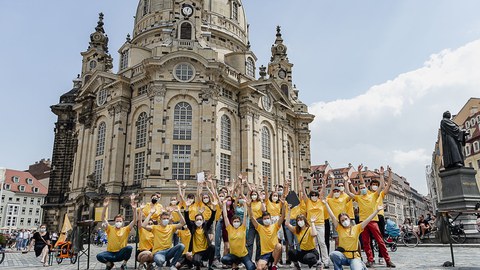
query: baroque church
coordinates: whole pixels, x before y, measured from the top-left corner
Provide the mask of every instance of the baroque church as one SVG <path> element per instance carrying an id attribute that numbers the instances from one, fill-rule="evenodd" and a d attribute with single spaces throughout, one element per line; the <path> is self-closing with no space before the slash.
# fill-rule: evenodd
<path id="1" fill-rule="evenodd" d="M 58 104 L 51 106 L 53 113 L 57 115 L 49 190 L 44 207 L 44 221 L 50 229 L 58 229 L 65 213 L 75 222 L 92 219 L 106 196 L 112 198 L 109 217 L 122 212 L 129 221 L 133 213 L 129 206 L 129 195 L 136 192 L 142 201 L 148 201 L 153 192 L 160 192 L 164 203 L 177 193 L 175 179 L 186 182 L 192 193 L 197 187 L 196 173 L 204 171 L 212 173 L 220 187 L 227 178 L 234 178 L 240 173 L 246 173 L 249 183 L 260 183 L 262 176 L 268 176 L 268 189 L 289 179 L 296 179 L 301 175 L 308 175 L 310 168 L 310 124 L 315 117 L 308 113 L 308 107 L 298 99 L 298 91 L 292 83 L 292 65 L 287 56 L 287 47 L 283 41 L 280 26 L 276 30 L 276 37 L 272 34 L 271 59 L 267 66 L 257 66 L 255 53 L 250 50 L 249 27 L 241 0 L 140 0 L 135 17 L 133 36 L 128 35 L 125 42 L 118 51 L 120 65 L 114 68 L 108 45 L 108 38 L 104 28 L 104 15 L 100 14 L 98 23 L 90 38 L 88 49 L 81 53 L 82 63 L 81 74 L 74 80 L 73 89 L 61 96 Z"/>

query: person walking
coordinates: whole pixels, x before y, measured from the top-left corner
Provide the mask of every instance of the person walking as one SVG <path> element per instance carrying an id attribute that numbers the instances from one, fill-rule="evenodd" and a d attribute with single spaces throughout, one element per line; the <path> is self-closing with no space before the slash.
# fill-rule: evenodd
<path id="1" fill-rule="evenodd" d="M 34 234 L 32 236 L 28 250 L 29 251 L 33 248 L 35 252 L 36 257 L 40 257 L 40 262 L 44 265 L 42 266 L 47 267 L 49 266 L 48 261 L 48 255 L 51 245 L 50 240 L 51 242 L 50 235 L 46 229 L 46 225 L 42 224 L 39 229 L 39 231 Z"/>

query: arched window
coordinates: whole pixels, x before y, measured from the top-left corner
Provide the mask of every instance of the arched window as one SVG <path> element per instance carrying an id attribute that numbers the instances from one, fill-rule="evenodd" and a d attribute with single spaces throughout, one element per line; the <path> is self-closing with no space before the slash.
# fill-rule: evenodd
<path id="1" fill-rule="evenodd" d="M 254 60 L 250 57 L 248 57 L 246 63 L 246 72 L 247 76 L 255 77 L 255 67 Z"/>
<path id="2" fill-rule="evenodd" d="M 271 155 L 271 148 L 270 144 L 271 140 L 270 137 L 270 133 L 267 127 L 263 127 L 262 130 L 262 157 L 265 159 L 270 159 Z"/>
<path id="3" fill-rule="evenodd" d="M 226 115 L 223 115 L 221 118 L 221 148 L 225 150 L 231 150 L 231 122 L 230 118 Z"/>
<path id="4" fill-rule="evenodd" d="M 143 0 L 143 16 L 145 16 L 149 11 L 149 0 Z"/>
<path id="5" fill-rule="evenodd" d="M 284 94 L 284 95 L 288 97 L 289 95 L 289 88 L 287 84 L 282 84 L 281 87 L 281 89 Z"/>
<path id="6" fill-rule="evenodd" d="M 140 181 L 140 180 L 144 178 L 145 170 L 145 151 L 141 152 L 139 152 L 135 154 L 134 161 L 134 174 L 133 176 L 134 184 L 138 184 Z"/>
<path id="7" fill-rule="evenodd" d="M 136 122 L 136 148 L 146 147 L 147 127 L 147 122 L 148 118 L 146 112 L 142 112 L 139 116 Z"/>
<path id="8" fill-rule="evenodd" d="M 106 129 L 106 125 L 105 122 L 101 122 L 98 127 L 97 138 L 96 152 L 96 156 L 99 156 L 104 154 L 105 142 Z"/>
<path id="9" fill-rule="evenodd" d="M 238 21 L 238 3 L 234 2 L 232 6 L 232 19 L 236 21 Z"/>
<path id="10" fill-rule="evenodd" d="M 181 24 L 180 29 L 180 39 L 191 40 L 192 38 L 192 26 L 189 22 L 185 22 Z"/>
<path id="11" fill-rule="evenodd" d="M 192 126 L 192 109 L 191 105 L 186 102 L 180 102 L 175 106 L 174 113 L 174 123 L 173 140 L 191 140 Z"/>

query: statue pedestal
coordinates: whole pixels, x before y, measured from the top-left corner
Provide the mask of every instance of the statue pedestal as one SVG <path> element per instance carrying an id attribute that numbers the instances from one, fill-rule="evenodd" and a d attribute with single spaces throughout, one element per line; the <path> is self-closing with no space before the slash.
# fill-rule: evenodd
<path id="1" fill-rule="evenodd" d="M 476 202 L 480 202 L 480 193 L 475 178 L 476 172 L 473 168 L 467 167 L 458 168 L 442 171 L 439 174 L 442 186 L 440 200 L 438 205 L 439 211 L 460 210 L 474 210 Z"/>

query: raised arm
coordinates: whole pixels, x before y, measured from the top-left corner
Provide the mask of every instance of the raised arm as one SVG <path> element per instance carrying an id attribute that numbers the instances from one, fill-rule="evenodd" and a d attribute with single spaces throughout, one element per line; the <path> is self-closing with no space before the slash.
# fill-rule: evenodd
<path id="1" fill-rule="evenodd" d="M 106 212 L 109 205 L 110 199 L 111 198 L 105 198 L 103 204 L 102 214 L 101 219 L 104 223 L 108 225 L 108 221 L 106 217 Z"/>
<path id="2" fill-rule="evenodd" d="M 333 198 L 333 191 L 335 187 L 335 182 L 336 181 L 332 180 L 330 186 L 330 191 L 327 197 L 329 198 Z"/>
<path id="3" fill-rule="evenodd" d="M 293 233 L 294 233 L 295 229 L 295 227 L 290 224 L 291 216 L 291 211 L 290 207 L 288 207 L 287 211 L 285 224 L 288 229 Z"/>
<path id="4" fill-rule="evenodd" d="M 150 210 L 150 211 L 148 215 L 142 223 L 142 228 L 146 229 L 146 230 L 150 231 L 152 230 L 152 226 L 149 226 L 148 223 L 150 221 L 151 217 L 156 211 L 155 207 L 152 207 Z"/>
<path id="5" fill-rule="evenodd" d="M 178 191 L 180 202 L 183 203 L 185 202 L 184 193 L 183 195 L 181 184 L 178 180 L 174 180 L 176 181 L 177 188 L 178 186 Z"/>
<path id="6" fill-rule="evenodd" d="M 281 199 L 282 209 L 281 214 L 279 220 L 277 222 L 280 227 L 281 227 L 285 219 L 285 214 L 287 206 L 287 205 L 284 198 Z"/>
<path id="7" fill-rule="evenodd" d="M 316 228 L 314 224 L 315 224 L 316 218 L 314 217 L 312 217 L 310 221 L 311 222 L 310 225 L 311 223 L 310 229 L 311 227 L 311 236 L 316 237 L 318 233 L 317 232 Z"/>
<path id="8" fill-rule="evenodd" d="M 355 188 L 352 183 L 350 179 L 350 177 L 348 174 L 343 177 L 344 179 L 344 189 L 345 187 L 344 191 L 348 189 L 351 193 L 355 195 L 358 194 L 355 190 Z"/>
<path id="9" fill-rule="evenodd" d="M 390 166 L 387 166 L 388 177 L 384 192 L 385 196 L 386 195 L 388 194 L 391 187 L 392 182 L 393 178 L 393 175 L 392 170 Z"/>
<path id="10" fill-rule="evenodd" d="M 326 181 L 328 180 L 324 179 L 323 180 L 321 186 L 321 188 L 319 192 L 319 195 L 320 199 L 324 199 L 325 197 L 326 185 Z M 332 181 L 333 182 L 334 182 L 333 178 Z"/>
<path id="11" fill-rule="evenodd" d="M 130 222 L 128 226 L 129 226 L 130 230 L 132 230 L 134 225 L 135 225 L 137 216 L 137 211 L 135 210 L 133 212 L 133 218 L 131 222 Z M 135 209 L 137 208 L 137 203 L 135 202 L 135 198 L 136 196 L 133 192 L 130 197 L 131 201 L 131 205 L 132 209 Z"/>
<path id="12" fill-rule="evenodd" d="M 225 225 L 225 227 L 229 227 L 231 225 L 229 219 L 228 220 L 227 205 L 227 200 L 224 200 L 222 203 L 222 207 L 223 217 L 225 218 L 223 218 Z"/>
<path id="13" fill-rule="evenodd" d="M 306 202 L 308 198 L 305 192 L 304 181 L 304 180 L 303 176 L 299 176 L 298 180 L 300 185 L 301 191 L 302 191 L 299 195 L 303 194 L 304 195 L 300 198 L 302 199 Z"/>
<path id="14" fill-rule="evenodd" d="M 331 220 L 332 220 L 332 223 L 334 226 L 335 229 L 338 225 L 338 220 L 336 216 L 335 218 L 335 216 L 329 205 L 327 200 L 325 200 L 321 201 L 325 204 L 327 210 Z"/>
<path id="15" fill-rule="evenodd" d="M 358 167 L 358 173 L 359 179 L 361 184 L 365 184 L 365 182 L 363 178 L 362 170 L 363 168 L 363 164 L 360 164 Z"/>
<path id="16" fill-rule="evenodd" d="M 349 197 L 353 198 L 355 197 L 355 193 L 354 195 L 350 190 L 350 188 L 345 188 L 344 192 L 345 190 L 345 192 Z M 347 185 L 349 186 L 351 185 L 351 181 L 349 178 L 347 181 Z"/>
<path id="17" fill-rule="evenodd" d="M 384 168 L 385 167 L 381 166 L 379 171 L 380 175 L 379 181 L 380 183 L 379 187 L 376 192 L 378 195 L 382 195 L 380 193 L 382 192 L 385 186 L 384 175 Z"/>
<path id="18" fill-rule="evenodd" d="M 143 202 L 135 211 L 137 211 L 137 226 L 138 228 L 142 228 L 142 223 L 143 215 L 142 211 L 144 207 L 144 206 Z"/>
<path id="19" fill-rule="evenodd" d="M 376 216 L 377 216 L 379 211 L 383 210 L 383 206 L 381 205 L 379 205 L 375 211 L 365 220 L 361 222 L 361 225 L 360 223 L 362 229 L 364 229 L 372 219 Z"/>
<path id="20" fill-rule="evenodd" d="M 185 219 L 181 212 L 179 208 L 175 208 L 177 209 L 175 210 L 178 214 L 179 218 L 180 216 L 180 221 L 179 223 L 174 225 L 176 229 L 181 229 L 186 223 Z"/>
<path id="21" fill-rule="evenodd" d="M 270 193 L 269 195 L 268 177 L 267 176 L 263 176 L 263 182 L 265 194 L 265 200 L 268 200 L 269 198 Z"/>

